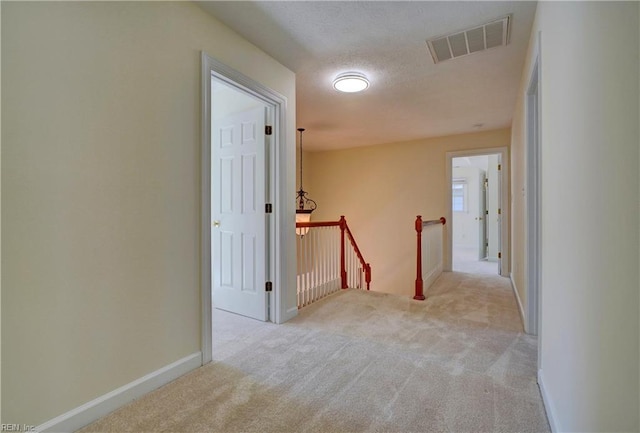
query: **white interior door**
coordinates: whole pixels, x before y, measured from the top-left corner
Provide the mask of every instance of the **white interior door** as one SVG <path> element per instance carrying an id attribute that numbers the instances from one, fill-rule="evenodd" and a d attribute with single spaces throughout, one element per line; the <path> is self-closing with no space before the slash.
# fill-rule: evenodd
<path id="1" fill-rule="evenodd" d="M 212 147 L 211 202 L 212 228 L 211 232 L 212 260 L 212 291 L 214 307 L 260 320 L 267 321 L 267 293 L 265 288 L 267 267 L 266 240 L 267 223 L 265 210 L 266 188 L 266 174 L 265 107 L 261 106 L 213 121 L 211 135 Z"/>
<path id="2" fill-rule="evenodd" d="M 487 213 L 487 189 L 485 171 L 479 171 L 479 207 L 477 220 L 479 224 L 479 228 L 478 260 L 484 260 L 487 256 L 487 229 L 486 231 Z"/>
<path id="3" fill-rule="evenodd" d="M 497 239 L 498 250 L 497 254 L 498 258 L 498 274 L 502 276 L 502 271 L 503 267 L 502 263 L 502 251 L 500 251 L 502 248 L 502 227 L 503 191 L 502 160 L 502 155 L 498 153 L 497 188 L 498 186 L 497 199 L 497 235 L 498 241 Z"/>
<path id="4" fill-rule="evenodd" d="M 500 208 L 499 203 L 500 198 L 499 185 L 498 169 L 500 154 L 493 154 L 488 156 L 488 162 L 487 177 L 488 181 L 487 200 L 487 240 L 488 244 L 487 253 L 487 257 L 488 261 L 497 262 L 499 249 L 499 220 L 500 214 L 498 213 Z"/>

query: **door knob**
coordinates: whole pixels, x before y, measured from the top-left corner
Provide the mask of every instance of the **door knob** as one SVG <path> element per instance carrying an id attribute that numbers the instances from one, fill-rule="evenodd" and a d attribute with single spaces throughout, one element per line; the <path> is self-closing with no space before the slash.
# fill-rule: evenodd
<path id="1" fill-rule="evenodd" d="M 213 222 L 213 226 L 215 227 L 219 227 L 220 225 L 220 221 L 216 220 L 214 221 Z"/>

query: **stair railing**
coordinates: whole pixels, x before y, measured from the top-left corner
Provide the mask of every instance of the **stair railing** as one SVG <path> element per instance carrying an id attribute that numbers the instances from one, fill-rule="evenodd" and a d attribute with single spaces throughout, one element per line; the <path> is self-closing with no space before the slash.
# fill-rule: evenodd
<path id="1" fill-rule="evenodd" d="M 424 290 L 429 288 L 442 272 L 443 264 L 443 255 L 444 227 L 446 220 L 443 216 L 438 220 L 423 221 L 421 216 L 418 215 L 415 222 L 415 228 L 417 235 L 417 255 L 415 289 L 415 295 L 412 299 L 419 300 L 425 300 Z M 423 279 L 423 266 L 426 270 L 426 288 Z M 424 229 L 425 233 L 424 240 L 422 234 Z"/>
<path id="2" fill-rule="evenodd" d="M 298 308 L 305 306 L 341 289 L 351 288 L 364 289 L 369 290 L 371 279 L 371 266 L 364 259 L 344 216 L 338 221 L 333 221 L 296 223 L 297 235 L 297 284 Z"/>

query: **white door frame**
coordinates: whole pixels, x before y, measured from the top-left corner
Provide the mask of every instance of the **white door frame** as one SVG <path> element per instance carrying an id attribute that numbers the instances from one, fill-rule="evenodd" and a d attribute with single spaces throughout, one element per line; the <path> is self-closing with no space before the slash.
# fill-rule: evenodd
<path id="1" fill-rule="evenodd" d="M 540 331 L 541 273 L 541 159 L 540 139 L 541 135 L 540 114 L 540 69 L 539 40 L 536 40 L 532 65 L 530 70 L 528 84 L 525 96 L 526 123 L 525 128 L 526 139 L 525 168 L 526 175 L 525 182 L 526 199 L 525 204 L 525 216 L 526 244 L 525 252 L 526 274 L 526 309 L 525 332 L 538 336 Z"/>
<path id="2" fill-rule="evenodd" d="M 446 152 L 446 208 L 445 217 L 448 224 L 452 224 L 453 220 L 452 215 L 452 164 L 454 158 L 497 154 L 501 154 L 500 197 L 501 220 L 500 227 L 500 248 L 501 258 L 499 258 L 500 274 L 505 277 L 509 276 L 510 269 L 509 226 L 510 222 L 508 185 L 507 181 L 509 178 L 509 156 L 507 147 L 474 149 Z M 448 271 L 452 271 L 453 255 L 453 239 L 451 230 L 446 230 L 446 235 L 443 270 Z"/>
<path id="3" fill-rule="evenodd" d="M 201 55 L 202 70 L 201 85 L 202 96 L 201 188 L 201 300 L 202 304 L 201 333 L 202 365 L 212 361 L 212 298 L 211 267 L 211 78 L 213 77 L 238 90 L 261 100 L 273 113 L 273 132 L 270 149 L 267 153 L 268 180 L 271 186 L 268 199 L 273 205 L 273 213 L 267 224 L 268 254 L 271 258 L 266 278 L 273 282 L 273 291 L 268 296 L 270 321 L 282 324 L 283 318 L 282 312 L 286 311 L 286 294 L 282 292 L 287 288 L 282 283 L 287 275 L 286 260 L 282 259 L 284 253 L 286 221 L 286 207 L 292 202 L 283 198 L 287 196 L 285 173 L 286 162 L 286 119 L 287 99 L 282 95 L 264 86 L 260 83 L 227 66 L 208 55 L 203 51 Z"/>

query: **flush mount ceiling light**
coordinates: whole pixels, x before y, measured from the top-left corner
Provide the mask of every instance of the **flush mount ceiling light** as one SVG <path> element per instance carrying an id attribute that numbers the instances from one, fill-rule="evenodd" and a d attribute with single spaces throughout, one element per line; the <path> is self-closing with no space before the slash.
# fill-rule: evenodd
<path id="1" fill-rule="evenodd" d="M 339 75 L 333 82 L 333 87 L 337 90 L 341 92 L 352 93 L 358 92 L 366 90 L 369 86 L 369 81 L 363 74 L 351 72 Z"/>

